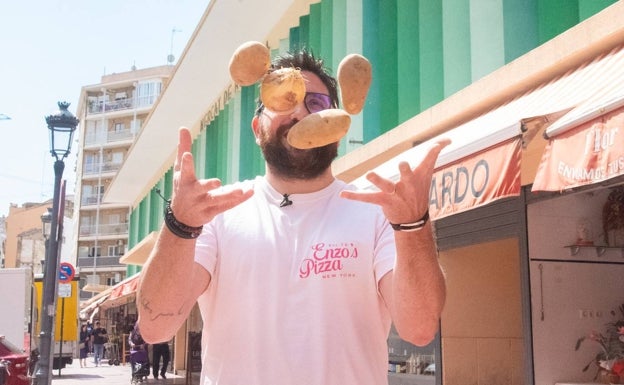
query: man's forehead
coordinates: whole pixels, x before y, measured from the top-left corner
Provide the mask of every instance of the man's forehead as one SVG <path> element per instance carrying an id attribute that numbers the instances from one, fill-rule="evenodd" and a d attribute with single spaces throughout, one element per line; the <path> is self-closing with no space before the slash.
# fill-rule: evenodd
<path id="1" fill-rule="evenodd" d="M 327 87 L 315 73 L 308 71 L 303 70 L 301 73 L 305 81 L 306 89 L 307 92 L 314 92 L 328 94 L 329 91 Z"/>

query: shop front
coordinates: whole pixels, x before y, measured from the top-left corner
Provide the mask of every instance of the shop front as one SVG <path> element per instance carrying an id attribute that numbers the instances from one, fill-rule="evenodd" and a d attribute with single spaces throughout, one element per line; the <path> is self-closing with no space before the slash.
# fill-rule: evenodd
<path id="1" fill-rule="evenodd" d="M 88 300 L 81 304 L 80 319 L 83 324 L 94 324 L 96 320 L 100 321 L 102 327 L 106 328 L 109 337 L 106 346 L 106 359 L 111 360 L 111 363 L 118 363 L 125 364 L 128 360 L 129 348 L 127 343 L 129 333 L 132 329 L 137 319 L 137 314 L 135 300 L 135 295 L 138 283 L 139 275 L 134 275 L 113 286 L 110 287 Z"/>
<path id="2" fill-rule="evenodd" d="M 624 267 L 621 235 L 624 219 L 614 219 L 614 201 L 620 200 L 624 216 L 624 119 L 622 90 L 624 86 L 624 51 L 619 47 L 606 54 L 584 64 L 574 71 L 545 83 L 505 105 L 439 136 L 452 138 L 453 144 L 444 150 L 438 160 L 430 194 L 430 210 L 437 234 L 440 259 L 447 276 L 448 296 L 441 323 L 440 360 L 436 363 L 441 383 L 553 384 L 559 381 L 591 382 L 598 366 L 582 371 L 600 347 L 587 342 L 576 352 L 575 345 L 578 339 L 620 317 L 618 306 L 624 302 Z M 395 178 L 398 161 L 416 162 L 425 142 L 374 169 L 386 177 Z M 363 177 L 353 182 L 364 189 L 373 187 Z"/>
<path id="3" fill-rule="evenodd" d="M 617 362 L 617 346 L 619 335 L 615 335 L 615 346 L 611 343 L 614 330 L 609 330 L 609 323 L 624 322 L 624 279 L 624 129 L 624 75 L 610 73 L 611 81 L 601 92 L 577 107 L 546 130 L 548 143 L 531 190 L 542 195 L 528 205 L 532 299 L 536 374 L 536 383 L 604 382 Z M 621 67 L 624 62 L 622 51 L 616 54 Z M 624 375 L 610 383 L 624 381 Z M 581 344 L 575 345 L 580 338 L 586 338 Z"/>

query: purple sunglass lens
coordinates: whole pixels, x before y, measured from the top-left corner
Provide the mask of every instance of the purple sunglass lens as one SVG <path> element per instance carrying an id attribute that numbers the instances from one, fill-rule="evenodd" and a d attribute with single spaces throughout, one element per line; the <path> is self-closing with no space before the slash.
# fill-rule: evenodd
<path id="1" fill-rule="evenodd" d="M 308 92 L 305 96 L 304 101 L 307 110 L 311 113 L 315 113 L 323 110 L 330 109 L 332 105 L 330 96 L 325 94 L 319 93 Z"/>

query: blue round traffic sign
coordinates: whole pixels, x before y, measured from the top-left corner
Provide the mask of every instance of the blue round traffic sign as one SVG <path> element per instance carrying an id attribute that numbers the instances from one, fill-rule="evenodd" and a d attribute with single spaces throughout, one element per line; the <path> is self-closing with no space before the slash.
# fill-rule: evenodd
<path id="1" fill-rule="evenodd" d="M 62 262 L 59 267 L 59 282 L 64 283 L 70 283 L 73 279 L 75 275 L 75 268 L 71 264 L 66 262 Z"/>

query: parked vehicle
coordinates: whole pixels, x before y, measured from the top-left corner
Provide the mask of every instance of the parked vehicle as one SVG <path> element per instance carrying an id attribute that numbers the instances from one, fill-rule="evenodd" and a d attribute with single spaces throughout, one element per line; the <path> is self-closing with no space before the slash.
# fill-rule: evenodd
<path id="1" fill-rule="evenodd" d="M 424 369 L 423 374 L 430 375 L 435 375 L 435 363 L 433 363 L 429 365 Z"/>
<path id="2" fill-rule="evenodd" d="M 74 357 L 78 351 L 79 337 L 79 290 L 78 285 L 79 279 L 77 276 L 69 283 L 63 284 L 59 283 L 54 330 L 53 365 L 53 369 L 63 368 L 67 365 L 71 365 Z M 33 320 L 33 333 L 39 335 L 41 328 L 41 306 L 43 291 L 43 274 L 35 274 L 34 279 L 34 304 L 37 311 L 36 321 Z"/>
<path id="3" fill-rule="evenodd" d="M 0 336 L 0 385 L 29 385 L 30 381 L 28 376 L 29 360 L 29 354 L 14 345 L 3 336 Z"/>
<path id="4" fill-rule="evenodd" d="M 18 347 L 23 352 L 25 351 L 30 352 L 32 336 L 30 327 L 32 315 L 32 289 L 33 275 L 30 268 L 6 268 L 0 270 L 0 292 L 2 296 L 0 303 L 0 334 L 14 346 Z"/>

